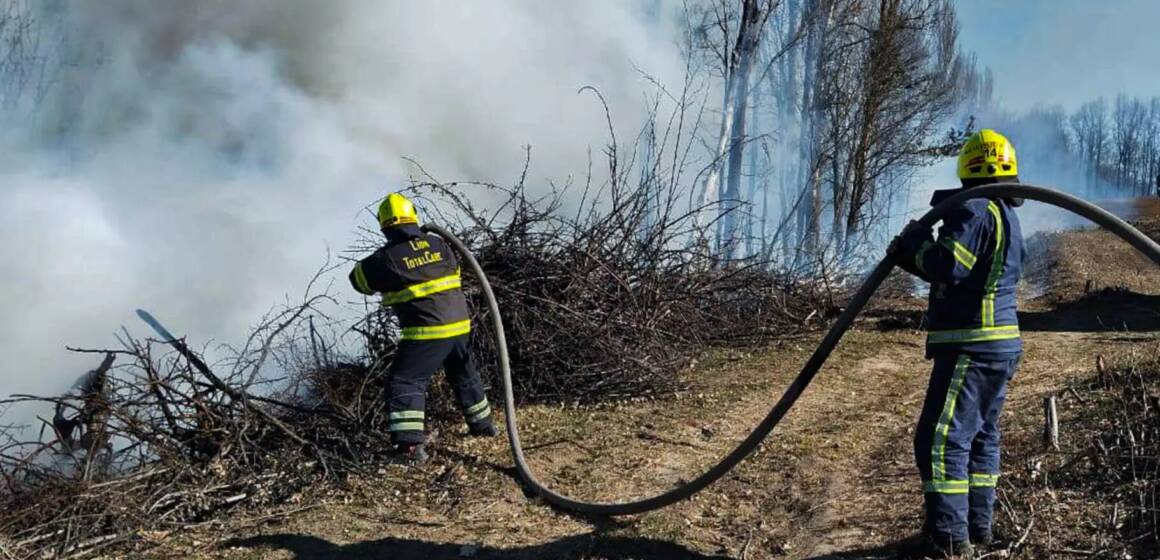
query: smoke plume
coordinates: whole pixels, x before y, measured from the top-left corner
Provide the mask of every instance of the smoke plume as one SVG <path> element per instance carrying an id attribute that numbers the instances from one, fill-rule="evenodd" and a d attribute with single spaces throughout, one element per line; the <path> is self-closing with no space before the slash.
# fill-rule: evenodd
<path id="1" fill-rule="evenodd" d="M 44 38 L 38 52 L 52 86 L 9 109 L 0 136 L 0 300 L 0 393 L 59 391 L 92 364 L 88 358 L 67 353 L 63 346 L 115 347 L 112 334 L 122 323 L 141 333 L 131 311 L 148 308 L 194 342 L 237 343 L 265 310 L 302 290 L 316 268 L 351 242 L 357 225 L 370 223 L 364 207 L 401 184 L 412 171 L 402 157 L 413 157 L 440 179 L 471 179 L 511 183 L 521 171 L 525 144 L 533 147 L 531 183 L 585 173 L 589 147 L 605 144 L 604 111 L 577 88 L 593 84 L 608 98 L 615 124 L 630 129 L 640 126 L 643 92 L 652 88 L 638 67 L 662 80 L 679 79 L 684 66 L 671 19 L 651 3 L 604 0 L 565 3 L 510 0 L 483 3 L 356 0 L 317 2 L 302 0 L 114 0 L 94 2 L 52 0 L 36 9 Z M 350 293 L 336 274 L 336 293 Z"/>

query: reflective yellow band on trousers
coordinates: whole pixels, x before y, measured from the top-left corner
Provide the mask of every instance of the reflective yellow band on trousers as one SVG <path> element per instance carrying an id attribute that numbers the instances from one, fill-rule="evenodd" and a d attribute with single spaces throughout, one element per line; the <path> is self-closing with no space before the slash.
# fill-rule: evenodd
<path id="1" fill-rule="evenodd" d="M 970 476 L 969 486 L 974 488 L 989 487 L 993 487 L 997 486 L 997 482 L 1000 475 L 996 474 L 986 474 L 972 473 Z"/>
<path id="2" fill-rule="evenodd" d="M 388 431 L 421 431 L 425 428 L 423 422 L 425 414 L 423 410 L 403 410 L 389 413 L 389 426 Z"/>
<path id="3" fill-rule="evenodd" d="M 488 407 L 488 400 L 483 400 L 469 407 L 465 410 L 465 414 L 474 414 L 479 412 L 483 410 Z"/>
<path id="4" fill-rule="evenodd" d="M 933 344 L 979 342 L 1014 339 L 1021 337 L 1018 325 L 987 327 L 972 329 L 933 331 L 928 332 L 927 342 Z"/>
<path id="5" fill-rule="evenodd" d="M 932 483 L 957 482 L 946 480 L 945 449 L 954 415 L 958 395 L 964 383 L 970 361 L 968 356 L 962 355 L 957 360 L 954 372 L 948 387 L 943 409 L 935 427 L 931 449 L 932 471 Z M 963 480 L 963 486 L 965 492 L 967 481 Z"/>
<path id="6" fill-rule="evenodd" d="M 389 425 L 388 431 L 394 432 L 401 431 L 423 431 L 424 427 L 423 422 L 402 422 Z"/>
<path id="7" fill-rule="evenodd" d="M 924 482 L 923 491 L 929 493 L 952 494 L 965 494 L 969 493 L 969 484 L 967 480 L 934 480 Z"/>
<path id="8" fill-rule="evenodd" d="M 467 422 L 472 423 L 478 422 L 490 416 L 492 411 L 487 400 L 484 400 L 466 409 L 464 412 Z"/>
<path id="9" fill-rule="evenodd" d="M 395 292 L 387 292 L 383 294 L 382 305 L 393 305 L 425 297 L 449 290 L 461 288 L 461 276 L 457 270 L 455 274 L 420 283 L 412 285 Z"/>
<path id="10" fill-rule="evenodd" d="M 428 326 L 404 327 L 402 330 L 402 340 L 434 340 L 455 337 L 470 333 L 471 327 L 471 321 L 469 319 L 444 325 Z"/>
<path id="11" fill-rule="evenodd" d="M 389 420 L 393 421 L 398 420 L 403 420 L 424 419 L 424 411 L 412 410 L 407 410 L 403 411 L 391 412 L 389 415 Z"/>

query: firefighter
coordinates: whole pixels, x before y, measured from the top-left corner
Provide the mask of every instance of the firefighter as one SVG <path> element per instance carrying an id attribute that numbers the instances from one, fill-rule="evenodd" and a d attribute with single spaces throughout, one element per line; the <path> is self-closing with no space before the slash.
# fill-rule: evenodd
<path id="1" fill-rule="evenodd" d="M 465 296 L 461 289 L 460 271 L 455 254 L 441 237 L 421 232 L 414 204 L 401 194 L 391 193 L 380 205 L 377 216 L 387 244 L 356 264 L 348 277 L 355 289 L 365 295 L 382 293 L 382 304 L 391 307 L 401 323 L 401 340 L 388 372 L 387 383 L 389 430 L 399 458 L 405 463 L 420 464 L 426 461 L 424 423 L 426 391 L 435 371 L 443 366 L 464 415 L 470 435 L 488 437 L 498 435 L 483 385 L 470 355 L 470 316 Z"/>
<path id="2" fill-rule="evenodd" d="M 915 456 L 923 486 L 925 506 L 924 541 L 934 555 L 972 557 L 975 547 L 988 548 L 994 544 L 992 525 L 996 486 L 999 476 L 1000 415 L 1010 379 L 1014 376 L 1023 350 L 1016 309 L 1016 289 L 1023 265 L 1024 247 L 1019 221 L 1014 209 L 1022 204 L 1021 199 L 977 198 L 962 203 L 945 217 L 936 238 L 913 222 L 890 244 L 902 268 L 931 284 L 927 320 L 926 356 L 933 361 L 932 374 L 914 437 Z M 969 137 L 958 155 L 958 176 L 964 189 L 1000 182 L 1018 182 L 1015 148 L 1002 134 L 986 128 Z M 935 191 L 932 207 L 958 190 Z"/>

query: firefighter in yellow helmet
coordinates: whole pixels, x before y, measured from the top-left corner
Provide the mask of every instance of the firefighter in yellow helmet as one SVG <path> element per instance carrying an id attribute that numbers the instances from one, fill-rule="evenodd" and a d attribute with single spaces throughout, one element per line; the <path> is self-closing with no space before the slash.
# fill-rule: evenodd
<path id="1" fill-rule="evenodd" d="M 1014 375 L 1023 350 L 1016 311 L 1016 289 L 1023 265 L 1024 249 L 1019 221 L 1014 209 L 1021 200 L 978 198 L 966 201 L 944 218 L 937 237 L 912 223 L 892 244 L 891 250 L 898 253 L 899 266 L 931 284 L 927 321 L 926 353 L 934 365 L 924 405 L 915 431 L 914 448 L 925 497 L 925 539 L 932 555 L 972 557 L 976 546 L 993 546 L 992 523 L 996 484 L 999 477 L 999 420 L 1009 381 Z M 983 129 L 968 138 L 958 156 L 958 175 L 963 189 L 1001 182 L 1018 182 L 1015 148 L 1006 138 L 992 129 Z M 935 191 L 931 205 L 936 205 L 959 189 Z"/>
<path id="2" fill-rule="evenodd" d="M 439 236 L 421 232 L 414 204 L 401 194 L 391 193 L 379 206 L 378 219 L 387 244 L 356 264 L 348 277 L 356 290 L 367 295 L 382 293 L 382 305 L 390 306 L 400 321 L 401 340 L 388 372 L 387 383 L 390 432 L 400 458 L 415 465 L 426 461 L 424 424 L 426 391 L 434 373 L 441 367 L 445 370 L 468 426 L 468 434 L 475 436 L 493 436 L 497 433 L 482 382 L 470 355 L 469 343 L 471 324 L 467 302 L 461 287 L 460 269 L 453 249 Z"/>

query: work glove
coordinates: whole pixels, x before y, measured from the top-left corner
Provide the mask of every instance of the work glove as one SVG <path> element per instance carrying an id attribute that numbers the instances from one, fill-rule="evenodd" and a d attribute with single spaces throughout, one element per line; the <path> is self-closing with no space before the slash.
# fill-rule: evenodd
<path id="1" fill-rule="evenodd" d="M 929 235 L 929 230 L 925 228 L 916 220 L 911 220 L 898 236 L 895 237 L 888 246 L 887 251 L 888 254 L 894 254 L 905 250 L 911 245 L 910 240 L 925 230 Z"/>

